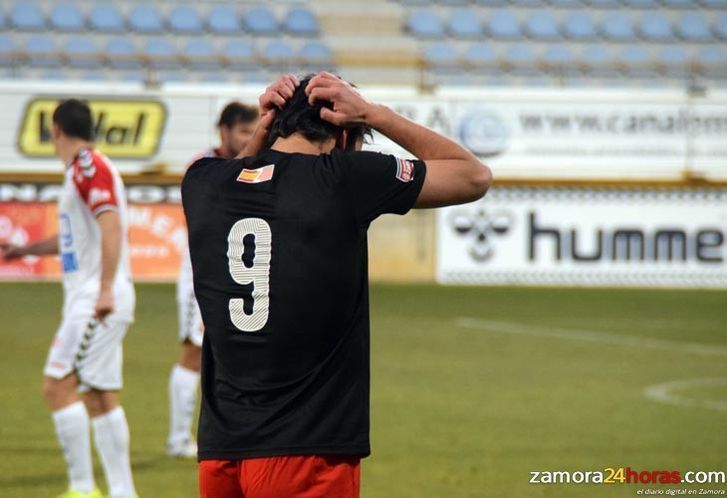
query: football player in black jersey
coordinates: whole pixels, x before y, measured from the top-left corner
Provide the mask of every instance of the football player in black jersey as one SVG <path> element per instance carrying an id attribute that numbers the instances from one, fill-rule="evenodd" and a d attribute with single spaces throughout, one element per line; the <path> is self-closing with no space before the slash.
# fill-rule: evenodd
<path id="1" fill-rule="evenodd" d="M 366 233 L 371 222 L 384 213 L 404 214 L 411 208 L 429 208 L 473 201 L 483 196 L 491 183 L 491 171 L 467 150 L 451 140 L 361 96 L 351 85 L 332 74 L 322 73 L 299 81 L 282 78 L 261 97 L 261 121 L 243 159 L 200 158 L 187 172 L 182 188 L 196 293 L 205 325 L 202 374 L 202 404 L 199 429 L 200 491 L 204 498 L 321 497 L 359 497 L 359 460 L 369 454 L 369 313 Z M 375 129 L 418 157 L 414 161 L 360 150 L 367 130 Z"/>

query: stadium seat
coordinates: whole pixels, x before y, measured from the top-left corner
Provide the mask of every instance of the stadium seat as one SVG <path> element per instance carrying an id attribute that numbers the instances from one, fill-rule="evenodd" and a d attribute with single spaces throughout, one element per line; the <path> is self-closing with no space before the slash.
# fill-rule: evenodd
<path id="1" fill-rule="evenodd" d="M 658 6 L 657 0 L 622 0 L 624 4 L 628 7 L 643 8 L 643 9 L 655 7 L 659 7 Z"/>
<path id="2" fill-rule="evenodd" d="M 65 44 L 63 52 L 68 60 L 68 66 L 76 68 L 92 68 L 100 66 L 100 59 L 97 47 L 90 38 L 82 36 L 77 36 L 69 39 Z"/>
<path id="3" fill-rule="evenodd" d="M 556 21 L 552 14 L 548 11 L 536 11 L 527 18 L 525 24 L 525 32 L 529 37 L 540 40 L 552 40 L 560 38 Z"/>
<path id="4" fill-rule="evenodd" d="M 201 33 L 204 31 L 202 22 L 198 12 L 192 5 L 179 5 L 174 7 L 169 14 L 168 21 L 171 31 L 182 33 Z"/>
<path id="5" fill-rule="evenodd" d="M 579 60 L 581 64 L 593 70 L 597 70 L 610 67 L 613 63 L 613 58 L 611 53 L 607 47 L 603 44 L 585 45 L 580 52 Z"/>
<path id="6" fill-rule="evenodd" d="M 0 30 L 4 29 L 6 26 L 6 19 L 4 10 L 0 7 Z"/>
<path id="7" fill-rule="evenodd" d="M 568 45 L 560 44 L 555 44 L 548 46 L 541 56 L 541 61 L 545 64 L 550 66 L 565 67 L 574 65 L 576 59 L 571 49 Z"/>
<path id="8" fill-rule="evenodd" d="M 598 33 L 593 18 L 585 10 L 571 13 L 565 17 L 562 26 L 564 36 L 571 39 L 581 41 L 588 41 L 598 38 Z"/>
<path id="9" fill-rule="evenodd" d="M 723 14 L 714 21 L 713 28 L 715 35 L 719 38 L 723 40 L 727 40 L 727 14 Z"/>
<path id="10" fill-rule="evenodd" d="M 635 70 L 642 70 L 651 62 L 649 52 L 644 47 L 637 45 L 630 46 L 627 46 L 621 49 L 617 57 L 618 64 L 628 69 Z"/>
<path id="11" fill-rule="evenodd" d="M 656 60 L 659 65 L 670 75 L 683 74 L 689 70 L 688 64 L 689 62 L 689 58 L 684 50 L 678 46 L 668 46 L 663 48 L 658 52 Z"/>
<path id="12" fill-rule="evenodd" d="M 437 0 L 436 4 L 437 3 L 441 5 L 450 6 L 457 6 L 459 7 L 468 5 L 470 3 L 469 0 Z"/>
<path id="13" fill-rule="evenodd" d="M 222 53 L 229 66 L 235 69 L 249 69 L 255 60 L 255 49 L 252 43 L 248 40 L 238 39 L 240 40 L 230 40 L 224 45 Z"/>
<path id="14" fill-rule="evenodd" d="M 278 28 L 278 23 L 272 11 L 266 7 L 262 6 L 254 7 L 245 12 L 244 17 L 245 26 L 251 33 L 258 34 L 273 34 L 277 32 Z"/>
<path id="15" fill-rule="evenodd" d="M 480 37 L 483 33 L 481 22 L 477 11 L 473 9 L 457 9 L 452 12 L 449 22 L 449 32 L 452 37 L 464 39 Z"/>
<path id="16" fill-rule="evenodd" d="M 85 19 L 79 8 L 73 4 L 55 4 L 51 10 L 50 15 L 50 23 L 54 29 L 61 31 L 82 31 L 85 26 Z"/>
<path id="17" fill-rule="evenodd" d="M 112 33 L 118 33 L 124 31 L 125 27 L 124 19 L 117 7 L 112 4 L 100 4 L 94 6 L 91 11 L 89 17 L 89 21 L 91 28 L 99 32 Z"/>
<path id="18" fill-rule="evenodd" d="M 715 74 L 723 76 L 727 73 L 727 49 L 721 46 L 715 45 L 710 45 L 700 49 L 693 59 L 694 64 L 700 68 L 702 72 L 708 75 L 712 75 Z"/>
<path id="19" fill-rule="evenodd" d="M 452 44 L 445 42 L 439 42 L 428 45 L 423 52 L 423 59 L 426 65 L 436 68 L 452 67 L 458 63 L 459 56 L 456 48 Z"/>
<path id="20" fill-rule="evenodd" d="M 46 26 L 45 20 L 42 12 L 39 6 L 32 2 L 24 1 L 15 4 L 10 12 L 10 23 L 16 28 L 20 30 L 44 30 Z"/>
<path id="21" fill-rule="evenodd" d="M 164 28 L 161 16 L 153 4 L 146 3 L 148 4 L 136 4 L 128 16 L 128 20 L 131 28 L 138 32 L 145 33 L 157 33 L 162 32 Z"/>
<path id="22" fill-rule="evenodd" d="M 609 40 L 622 42 L 625 41 L 632 41 L 636 39 L 631 19 L 628 15 L 622 12 L 612 12 L 605 15 L 601 21 L 600 30 L 603 36 Z"/>
<path id="23" fill-rule="evenodd" d="M 444 30 L 441 19 L 437 12 L 432 10 L 415 10 L 409 15 L 406 26 L 407 30 L 416 37 L 429 38 L 441 38 L 444 34 Z"/>
<path id="24" fill-rule="evenodd" d="M 638 25 L 639 32 L 642 37 L 647 40 L 661 42 L 674 40 L 674 38 L 669 21 L 663 14 L 656 12 L 651 12 L 645 14 L 642 16 Z"/>
<path id="25" fill-rule="evenodd" d="M 532 67 L 535 63 L 535 57 L 531 44 L 519 43 L 517 44 L 507 46 L 504 53 L 504 59 L 507 64 L 513 67 Z"/>
<path id="26" fill-rule="evenodd" d="M 521 38 L 522 34 L 516 16 L 510 11 L 496 11 L 489 16 L 486 22 L 486 30 L 489 35 L 495 38 L 504 39 L 514 39 Z"/>
<path id="27" fill-rule="evenodd" d="M 17 57 L 15 54 L 15 47 L 13 42 L 11 38 L 4 34 L 0 34 L 0 65 L 4 66 L 8 66 L 13 65 L 17 62 Z"/>
<path id="28" fill-rule="evenodd" d="M 687 9 L 698 8 L 697 0 L 661 0 L 661 2 L 664 6 L 672 8 L 682 8 Z"/>
<path id="29" fill-rule="evenodd" d="M 506 0 L 475 0 L 477 4 L 482 6 L 489 7 L 499 7 L 504 6 L 508 3 L 507 2 Z"/>
<path id="30" fill-rule="evenodd" d="M 583 1 L 579 0 L 548 0 L 550 4 L 556 7 L 568 8 L 581 7 L 583 6 Z"/>
<path id="31" fill-rule="evenodd" d="M 119 37 L 117 38 L 111 38 L 107 43 L 105 49 L 106 58 L 110 67 L 117 69 L 136 69 L 141 67 L 141 63 L 139 59 L 139 54 L 128 37 Z"/>
<path id="32" fill-rule="evenodd" d="M 270 63 L 282 64 L 291 62 L 294 56 L 294 52 L 290 44 L 282 40 L 272 40 L 265 45 L 262 52 L 263 57 Z"/>
<path id="33" fill-rule="evenodd" d="M 619 0 L 586 0 L 587 4 L 594 7 L 599 8 L 620 8 L 621 6 Z"/>
<path id="34" fill-rule="evenodd" d="M 240 24 L 238 16 L 233 7 L 226 5 L 214 5 L 209 12 L 207 20 L 207 24 L 209 28 L 213 33 L 222 34 L 230 34 L 243 32 Z"/>
<path id="35" fill-rule="evenodd" d="M 518 7 L 541 7 L 546 0 L 509 0 L 509 3 L 513 4 L 513 6 Z"/>
<path id="36" fill-rule="evenodd" d="M 314 36 L 318 34 L 319 28 L 317 20 L 315 16 L 311 11 L 304 7 L 294 7 L 289 10 L 285 17 L 284 26 L 286 31 L 295 35 L 310 36 Z"/>
<path id="37" fill-rule="evenodd" d="M 202 71 L 210 71 L 221 68 L 221 64 L 216 55 L 216 51 L 211 42 L 203 38 L 192 38 L 182 48 L 181 53 L 187 64 L 192 69 Z"/>
<path id="38" fill-rule="evenodd" d="M 498 61 L 498 57 L 495 51 L 488 42 L 479 42 L 470 45 L 464 52 L 463 57 L 463 62 L 469 66 L 477 68 L 493 67 Z"/>
<path id="39" fill-rule="evenodd" d="M 304 44 L 298 53 L 298 57 L 306 64 L 330 64 L 333 58 L 330 48 L 321 41 L 316 40 L 314 41 L 310 41 Z"/>
<path id="40" fill-rule="evenodd" d="M 705 7 L 710 8 L 727 8 L 727 1 L 723 0 L 700 0 L 700 4 Z"/>
<path id="41" fill-rule="evenodd" d="M 165 69 L 174 68 L 179 65 L 176 56 L 176 50 L 170 41 L 163 37 L 149 38 L 143 48 L 143 54 L 148 65 L 158 69 Z"/>
<path id="42" fill-rule="evenodd" d="M 702 14 L 697 12 L 689 12 L 680 16 L 676 24 L 676 31 L 681 38 L 688 41 L 701 42 L 707 41 L 711 39 L 711 35 L 708 24 Z"/>
<path id="43" fill-rule="evenodd" d="M 60 67 L 62 63 L 53 41 L 50 37 L 43 35 L 37 35 L 27 38 L 25 45 L 25 52 L 27 56 L 27 62 L 30 67 Z"/>

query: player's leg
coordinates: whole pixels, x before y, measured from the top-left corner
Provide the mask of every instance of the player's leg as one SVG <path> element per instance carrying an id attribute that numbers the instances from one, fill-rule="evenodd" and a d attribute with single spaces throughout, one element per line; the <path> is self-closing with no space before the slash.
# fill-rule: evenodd
<path id="1" fill-rule="evenodd" d="M 325 496 L 340 498 L 360 498 L 360 458 L 347 456 L 282 456 L 278 457 L 246 459 L 242 461 L 240 473 L 241 485 L 245 498 L 274 498 L 284 496 L 288 498 L 313 498 Z"/>
<path id="2" fill-rule="evenodd" d="M 188 292 L 178 300 L 180 351 L 179 359 L 172 369 L 169 380 L 170 418 L 170 427 L 167 443 L 167 450 L 170 455 L 182 457 L 195 457 L 197 450 L 196 443 L 192 434 L 192 428 L 197 399 L 201 365 L 201 348 L 203 337 L 203 326 L 200 313 L 193 292 Z"/>
<path id="3" fill-rule="evenodd" d="M 94 479 L 90 443 L 90 427 L 89 416 L 77 393 L 78 379 L 75 373 L 75 361 L 83 342 L 84 335 L 88 327 L 88 319 L 65 319 L 59 328 L 49 352 L 44 371 L 42 390 L 51 411 L 56 434 L 66 462 L 69 487 L 66 496 L 98 496 Z"/>
<path id="4" fill-rule="evenodd" d="M 242 492 L 240 482 L 240 461 L 224 460 L 202 460 L 199 465 L 199 485 L 201 498 L 247 498 Z"/>
<path id="5" fill-rule="evenodd" d="M 109 498 L 135 498 L 136 492 L 131 471 L 129 451 L 130 439 L 128 425 L 124 410 L 119 401 L 118 392 L 122 386 L 122 341 L 128 328 L 128 323 L 107 319 L 105 323 L 99 324 L 90 338 L 86 353 L 77 363 L 79 381 L 84 394 L 84 401 L 88 410 L 93 428 L 95 446 L 100 458 L 109 489 Z"/>

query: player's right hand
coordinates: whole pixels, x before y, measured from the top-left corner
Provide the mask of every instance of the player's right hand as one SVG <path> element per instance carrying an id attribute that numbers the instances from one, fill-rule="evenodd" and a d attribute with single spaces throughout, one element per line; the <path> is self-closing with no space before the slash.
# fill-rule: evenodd
<path id="1" fill-rule="evenodd" d="M 371 102 L 366 99 L 346 81 L 328 72 L 320 72 L 310 80 L 306 88 L 306 92 L 309 98 L 309 102 L 312 106 L 317 101 L 327 101 L 333 103 L 333 109 L 322 108 L 320 115 L 322 119 L 338 126 L 345 127 L 366 124 L 374 106 Z"/>
<path id="2" fill-rule="evenodd" d="M 10 261 L 21 258 L 26 255 L 24 247 L 8 243 L 0 243 L 0 256 L 6 261 Z"/>

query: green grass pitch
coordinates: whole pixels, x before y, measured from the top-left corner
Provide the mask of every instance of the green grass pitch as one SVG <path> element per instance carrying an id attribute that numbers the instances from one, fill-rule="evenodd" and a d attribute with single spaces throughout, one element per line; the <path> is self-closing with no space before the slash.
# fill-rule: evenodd
<path id="1" fill-rule="evenodd" d="M 372 456 L 363 464 L 363 498 L 476 497 L 634 497 L 639 489 L 727 489 L 727 485 L 529 484 L 530 471 L 590 471 L 622 466 L 640 470 L 727 470 L 727 390 L 727 351 L 727 291 L 703 291 L 486 288 L 374 285 L 372 289 Z M 41 368 L 60 315 L 61 291 L 59 284 L 28 284 L 0 283 L 0 497 L 52 497 L 65 489 L 65 471 L 48 412 L 40 394 Z M 132 433 L 132 462 L 140 498 L 196 497 L 196 463 L 169 459 L 164 453 L 167 424 L 167 378 L 177 354 L 174 289 L 171 285 L 138 285 L 138 319 L 126 338 L 124 402 Z M 682 380 L 695 385 L 670 391 L 678 404 L 665 404 L 645 398 L 646 387 Z M 718 379 L 715 384 L 700 384 L 700 379 Z M 104 488 L 99 465 L 97 477 Z"/>

